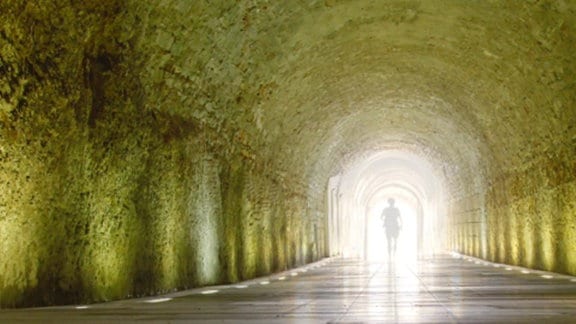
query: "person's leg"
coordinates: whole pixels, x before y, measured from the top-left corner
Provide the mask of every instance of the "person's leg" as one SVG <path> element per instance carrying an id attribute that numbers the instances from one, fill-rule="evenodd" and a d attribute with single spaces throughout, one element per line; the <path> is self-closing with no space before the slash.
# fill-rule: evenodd
<path id="1" fill-rule="evenodd" d="M 390 257 L 392 252 L 392 237 L 389 232 L 386 233 L 387 243 L 388 257 Z"/>

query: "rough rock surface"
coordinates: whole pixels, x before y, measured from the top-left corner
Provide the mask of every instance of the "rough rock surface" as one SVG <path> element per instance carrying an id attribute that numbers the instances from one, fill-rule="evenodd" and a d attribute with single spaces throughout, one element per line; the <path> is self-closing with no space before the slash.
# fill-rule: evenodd
<path id="1" fill-rule="evenodd" d="M 326 185 L 329 178 L 367 150 L 395 148 L 410 151 L 428 158 L 446 176 L 450 195 L 447 233 L 453 249 L 498 261 L 576 274 L 576 204 L 576 4 L 570 0 L 461 1 L 453 0 L 415 1 L 330 0 L 284 1 L 208 1 L 164 0 L 39 1 L 7 0 L 0 1 L 0 307 L 92 302 L 151 294 L 182 288 L 240 280 L 314 260 L 326 254 Z M 482 235 L 479 224 L 486 221 L 488 235 Z"/>

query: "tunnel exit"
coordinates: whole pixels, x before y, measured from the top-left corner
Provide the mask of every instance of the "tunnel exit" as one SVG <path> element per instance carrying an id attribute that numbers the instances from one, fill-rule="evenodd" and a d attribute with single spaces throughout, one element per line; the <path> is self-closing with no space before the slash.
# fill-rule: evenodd
<path id="1" fill-rule="evenodd" d="M 443 230 L 445 221 L 444 192 L 444 181 L 430 163 L 417 155 L 408 152 L 394 151 L 376 152 L 368 158 L 353 165 L 341 174 L 331 179 L 328 186 L 329 213 L 328 217 L 330 254 L 354 258 L 361 258 L 372 261 L 391 261 L 409 263 L 417 261 L 419 257 L 425 257 L 445 250 L 446 234 Z M 388 247 L 387 231 L 384 226 L 383 211 L 390 206 L 390 199 L 394 199 L 394 204 L 399 212 L 399 229 L 394 253 L 389 254 Z M 393 239 L 391 238 L 392 252 L 394 252 Z"/>
<path id="2" fill-rule="evenodd" d="M 388 243 L 387 235 L 383 217 L 383 210 L 389 206 L 387 200 L 380 200 L 368 209 L 366 217 L 365 254 L 365 258 L 370 261 L 381 261 L 394 260 L 409 263 L 417 261 L 420 239 L 418 235 L 418 228 L 419 224 L 417 211 L 418 209 L 417 203 L 409 199 L 402 197 L 392 197 L 388 199 L 394 199 L 395 205 L 398 209 L 400 213 L 400 224 L 395 249 L 394 248 L 393 242 Z"/>

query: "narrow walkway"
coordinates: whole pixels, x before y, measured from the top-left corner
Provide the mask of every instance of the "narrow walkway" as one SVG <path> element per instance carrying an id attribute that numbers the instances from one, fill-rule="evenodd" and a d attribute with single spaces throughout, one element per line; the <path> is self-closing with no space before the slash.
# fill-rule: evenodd
<path id="1" fill-rule="evenodd" d="M 140 322 L 171 323 L 405 323 L 565 323 L 576 322 L 576 278 L 487 263 L 478 260 L 447 255 L 413 265 L 374 263 L 339 258 L 326 260 L 292 271 L 234 285 L 212 287 L 181 292 L 155 298 L 136 299 L 79 307 L 75 306 L 10 310 L 0 310 L 0 323 L 24 322 L 49 323 L 117 323 Z"/>

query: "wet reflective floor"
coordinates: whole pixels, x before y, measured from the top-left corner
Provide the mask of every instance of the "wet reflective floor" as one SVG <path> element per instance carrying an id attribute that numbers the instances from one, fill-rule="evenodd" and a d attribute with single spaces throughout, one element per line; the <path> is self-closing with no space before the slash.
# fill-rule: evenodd
<path id="1" fill-rule="evenodd" d="M 420 323 L 576 323 L 576 278 L 489 263 L 479 260 L 453 255 L 446 255 L 412 264 L 397 262 L 371 262 L 338 258 L 324 260 L 295 270 L 232 285 L 208 287 L 155 297 L 119 301 L 101 304 L 13 310 L 0 310 L 0 323 L 120 323 L 139 322 L 164 323 Z"/>

